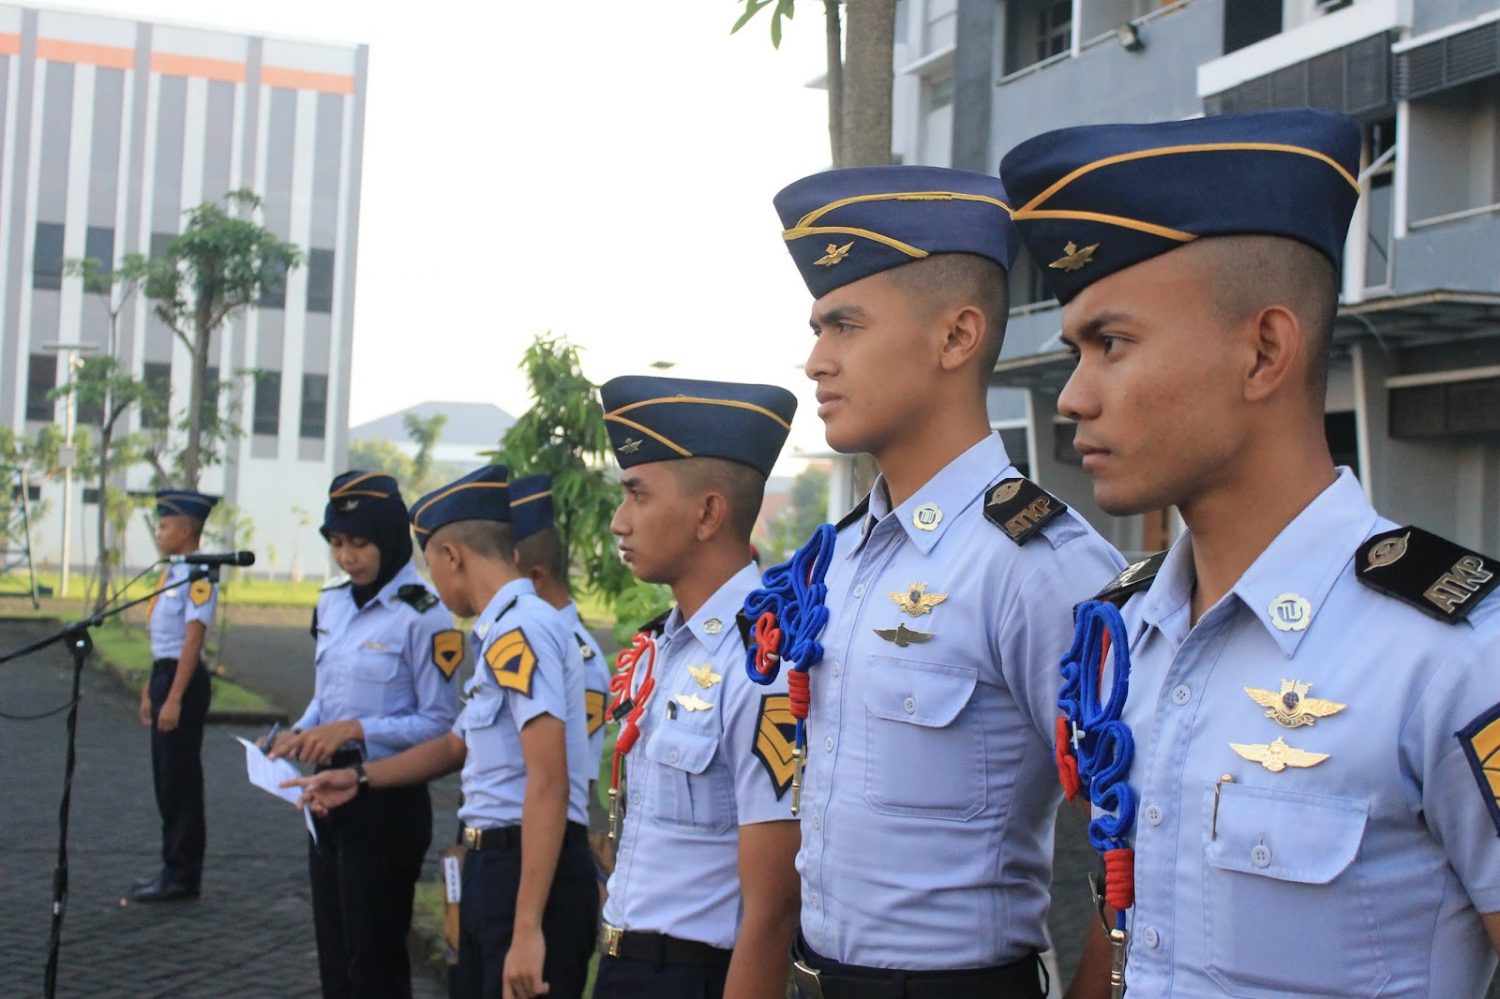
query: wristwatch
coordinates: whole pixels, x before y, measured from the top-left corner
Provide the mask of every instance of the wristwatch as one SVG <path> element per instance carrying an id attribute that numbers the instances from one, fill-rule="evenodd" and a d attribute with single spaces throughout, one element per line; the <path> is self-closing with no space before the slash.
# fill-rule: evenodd
<path id="1" fill-rule="evenodd" d="M 358 790 L 363 791 L 370 787 L 369 777 L 361 761 L 356 761 L 352 766 L 357 778 Z"/>

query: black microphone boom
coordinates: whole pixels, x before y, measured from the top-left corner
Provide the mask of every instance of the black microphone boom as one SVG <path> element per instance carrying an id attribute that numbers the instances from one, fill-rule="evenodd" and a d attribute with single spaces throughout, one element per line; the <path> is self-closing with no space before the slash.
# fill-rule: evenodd
<path id="1" fill-rule="evenodd" d="M 165 561 L 171 564 L 218 565 L 225 565 L 247 567 L 255 564 L 256 556 L 252 551 L 243 550 L 237 552 L 213 554 L 197 553 L 193 554 L 169 556 Z"/>

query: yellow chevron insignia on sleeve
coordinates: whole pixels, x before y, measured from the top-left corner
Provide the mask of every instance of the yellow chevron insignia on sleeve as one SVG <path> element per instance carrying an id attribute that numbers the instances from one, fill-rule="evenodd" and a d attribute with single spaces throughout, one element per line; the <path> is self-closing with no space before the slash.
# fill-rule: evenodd
<path id="1" fill-rule="evenodd" d="M 193 582 L 189 588 L 189 596 L 195 606 L 202 606 L 213 596 L 213 584 L 208 578 L 201 578 Z"/>
<path id="2" fill-rule="evenodd" d="M 500 635 L 485 651 L 484 657 L 496 681 L 502 688 L 516 691 L 526 697 L 531 697 L 533 676 L 537 661 L 536 655 L 520 627 Z"/>
<path id="3" fill-rule="evenodd" d="M 602 691 L 586 690 L 585 694 L 587 729 L 587 735 L 592 736 L 604 725 L 606 694 Z"/>
<path id="4" fill-rule="evenodd" d="M 794 768 L 793 752 L 795 739 L 796 721 L 791 712 L 789 695 L 763 695 L 756 740 L 753 752 L 766 769 L 779 801 L 791 784 Z"/>
<path id="5" fill-rule="evenodd" d="M 1500 703 L 1480 715 L 1457 733 L 1457 737 L 1469 762 L 1490 818 L 1500 834 Z"/>
<path id="6" fill-rule="evenodd" d="M 463 660 L 464 645 L 462 632 L 450 629 L 434 633 L 432 641 L 432 656 L 435 664 L 446 680 L 450 680 Z"/>

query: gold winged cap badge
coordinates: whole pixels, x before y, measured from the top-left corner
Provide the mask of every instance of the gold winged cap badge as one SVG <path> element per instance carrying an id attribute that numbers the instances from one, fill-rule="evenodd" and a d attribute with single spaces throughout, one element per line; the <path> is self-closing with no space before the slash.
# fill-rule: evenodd
<path id="1" fill-rule="evenodd" d="M 1049 268 L 1062 270 L 1070 272 L 1076 271 L 1092 262 L 1094 253 L 1099 247 L 1098 243 L 1080 248 L 1072 241 L 1065 243 L 1062 257 L 1048 264 Z"/>
<path id="2" fill-rule="evenodd" d="M 842 262 L 848 255 L 853 245 L 853 241 L 840 246 L 835 243 L 827 243 L 825 255 L 814 262 L 814 266 L 833 266 Z"/>

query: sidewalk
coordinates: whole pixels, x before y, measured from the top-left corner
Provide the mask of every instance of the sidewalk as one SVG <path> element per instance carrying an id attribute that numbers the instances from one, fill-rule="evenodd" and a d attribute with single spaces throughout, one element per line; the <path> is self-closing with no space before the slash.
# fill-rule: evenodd
<path id="1" fill-rule="evenodd" d="M 245 782 L 242 750 L 229 734 L 256 736 L 259 732 L 212 724 L 205 732 L 204 759 L 209 842 L 202 900 L 157 906 L 120 905 L 134 878 L 155 872 L 159 862 L 159 827 L 150 786 L 148 735 L 138 722 L 135 703 L 99 670 L 84 670 L 78 730 L 78 750 L 69 841 L 70 889 L 59 967 L 60 996 L 316 996 L 318 987 L 306 866 L 306 833 L 295 811 Z M 65 713 L 32 723 L 0 719 L 0 817 L 0 995 L 40 995 L 47 947 L 59 802 L 65 757 Z M 70 666 L 67 655 L 57 648 L 0 667 L 0 711 L 31 715 L 64 704 L 69 696 Z M 0 649 L 12 648 L 43 633 L 39 626 L 5 621 L 0 624 Z M 414 994 L 433 998 L 446 992 L 423 965 L 414 964 Z M 434 842 L 445 842 L 452 830 L 451 805 L 447 821 L 434 827 Z"/>

